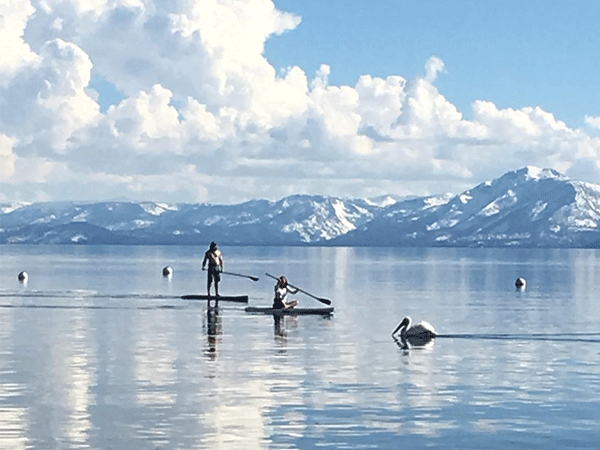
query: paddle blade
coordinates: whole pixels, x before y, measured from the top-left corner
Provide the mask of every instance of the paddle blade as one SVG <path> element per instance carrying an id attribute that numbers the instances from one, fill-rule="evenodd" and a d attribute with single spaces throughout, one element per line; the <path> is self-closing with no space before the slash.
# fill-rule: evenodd
<path id="1" fill-rule="evenodd" d="M 317 300 L 324 304 L 329 305 L 331 305 L 331 300 L 323 298 L 317 298 Z"/>

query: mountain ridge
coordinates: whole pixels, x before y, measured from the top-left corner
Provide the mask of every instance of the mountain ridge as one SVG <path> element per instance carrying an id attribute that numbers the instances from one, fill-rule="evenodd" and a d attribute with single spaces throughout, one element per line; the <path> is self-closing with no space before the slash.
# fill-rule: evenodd
<path id="1" fill-rule="evenodd" d="M 552 169 L 528 166 L 479 184 L 461 193 L 404 198 L 388 195 L 367 199 L 298 194 L 275 201 L 256 199 L 233 205 L 146 202 L 86 202 L 8 203 L 0 204 L 0 244 L 71 244 L 204 245 L 213 240 L 225 245 L 403 246 L 516 247 L 597 247 L 600 240 L 600 185 L 573 180 Z"/>

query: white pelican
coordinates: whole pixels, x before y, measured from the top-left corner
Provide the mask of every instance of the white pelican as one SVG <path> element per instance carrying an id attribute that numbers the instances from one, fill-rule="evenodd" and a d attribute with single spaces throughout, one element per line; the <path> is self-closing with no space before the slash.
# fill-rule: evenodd
<path id="1" fill-rule="evenodd" d="M 168 277 L 172 276 L 173 272 L 173 269 L 169 266 L 165 266 L 162 270 L 162 274 L 164 277 Z"/>
<path id="2" fill-rule="evenodd" d="M 398 326 L 392 333 L 393 337 L 399 330 L 400 332 L 401 339 L 412 339 L 410 338 L 429 340 L 435 337 L 437 334 L 434 328 L 430 323 L 423 321 L 417 324 L 411 326 L 412 322 L 411 317 L 405 316 Z"/>
<path id="3" fill-rule="evenodd" d="M 520 289 L 524 289 L 526 286 L 526 281 L 525 279 L 520 277 L 515 282 L 515 284 L 516 288 Z"/>

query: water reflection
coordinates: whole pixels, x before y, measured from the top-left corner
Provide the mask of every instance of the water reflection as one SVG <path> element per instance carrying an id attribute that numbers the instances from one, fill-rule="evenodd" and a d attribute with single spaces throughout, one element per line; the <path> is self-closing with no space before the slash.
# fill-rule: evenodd
<path id="1" fill-rule="evenodd" d="M 28 408 L 20 403 L 17 399 L 23 395 L 26 385 L 14 378 L 15 372 L 14 360 L 18 358 L 15 351 L 13 340 L 14 332 L 13 325 L 15 317 L 12 312 L 4 312 L 0 313 L 1 324 L 0 331 L 0 372 L 0 448 L 5 449 L 23 450 L 28 448 L 28 440 L 26 431 L 28 424 Z"/>
<path id="2" fill-rule="evenodd" d="M 280 315 L 276 314 L 273 315 L 274 325 L 274 334 L 276 338 L 285 338 L 286 336 L 286 331 L 284 325 L 285 324 L 284 317 Z"/>
<path id="3" fill-rule="evenodd" d="M 288 331 L 292 330 L 298 327 L 298 316 L 289 316 L 273 314 L 273 326 L 275 342 L 280 353 L 281 352 L 285 352 L 288 339 Z"/>
<path id="4" fill-rule="evenodd" d="M 600 338 L 600 251 L 499 251 L 468 249 L 232 249 L 230 262 L 260 273 L 285 260 L 282 272 L 294 272 L 297 283 L 315 292 L 331 293 L 337 313 L 331 317 L 271 317 L 246 315 L 241 306 L 224 303 L 216 307 L 178 300 L 178 295 L 196 291 L 198 281 L 184 275 L 198 272 L 196 252 L 187 248 L 44 249 L 37 265 L 24 250 L 19 261 L 0 260 L 10 292 L 1 291 L 0 315 L 0 448 L 90 448 L 123 450 L 131 448 L 382 448 L 412 447 L 417 448 L 595 448 L 600 437 L 600 365 L 598 361 Z M 396 340 L 391 344 L 388 332 L 407 314 L 427 316 L 445 334 L 427 343 Z M 232 280 L 230 288 L 244 290 L 256 304 L 270 301 L 271 285 Z M 28 289 L 20 289 L 14 276 L 16 266 L 36 269 Z M 175 276 L 166 284 L 155 269 L 166 260 L 178 261 Z M 515 276 L 527 277 L 528 290 L 514 293 Z M 61 269 L 48 274 L 50 264 Z"/>
<path id="5" fill-rule="evenodd" d="M 214 361 L 217 357 L 217 345 L 221 335 L 222 335 L 222 321 L 219 312 L 219 308 L 217 304 L 212 307 L 209 302 L 206 311 L 206 327 L 207 345 L 205 350 L 205 354 L 209 360 Z"/>
<path id="6" fill-rule="evenodd" d="M 395 336 L 393 338 L 396 344 L 399 347 L 404 350 L 409 350 L 413 348 L 417 348 L 425 349 L 423 348 L 431 349 L 434 344 L 434 338 L 431 336 L 409 336 L 405 337 L 401 336 L 399 338 Z"/>

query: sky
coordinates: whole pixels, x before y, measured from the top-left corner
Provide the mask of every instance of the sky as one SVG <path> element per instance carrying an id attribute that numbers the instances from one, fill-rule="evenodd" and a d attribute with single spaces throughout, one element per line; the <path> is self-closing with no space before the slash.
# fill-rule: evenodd
<path id="1" fill-rule="evenodd" d="M 0 202 L 131 200 L 135 201 L 233 203 L 260 198 L 275 200 L 291 194 L 315 194 L 351 197 L 456 193 L 526 165 L 552 168 L 578 180 L 600 183 L 600 33 L 596 32 L 600 3 L 595 0 L 562 1 L 380 0 L 373 2 L 353 0 L 0 0 Z"/>

